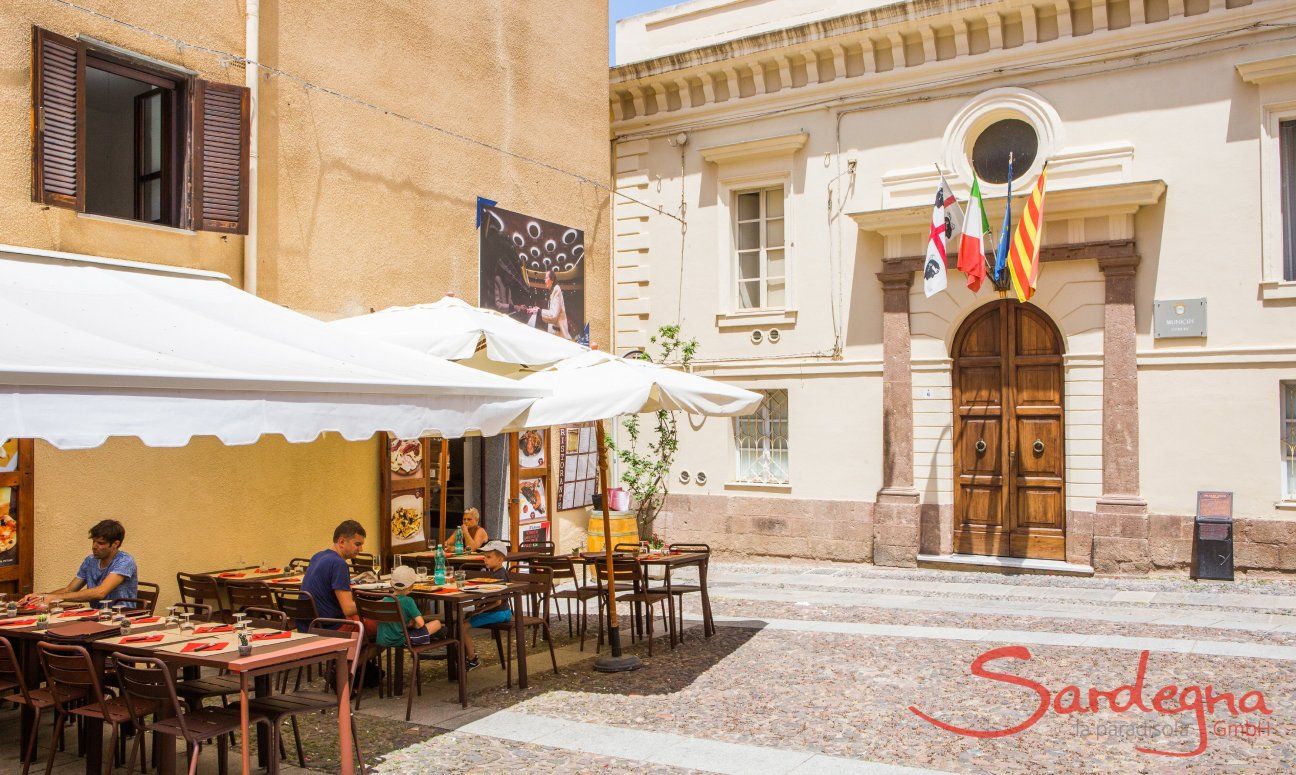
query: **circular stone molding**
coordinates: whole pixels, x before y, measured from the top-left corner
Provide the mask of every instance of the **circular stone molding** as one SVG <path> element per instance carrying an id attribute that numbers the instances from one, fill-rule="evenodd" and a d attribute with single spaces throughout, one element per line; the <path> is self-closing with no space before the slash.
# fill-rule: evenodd
<path id="1" fill-rule="evenodd" d="M 997 88 L 982 93 L 965 103 L 955 114 L 946 128 L 942 143 L 942 163 L 945 168 L 954 170 L 963 182 L 970 187 L 973 177 L 971 158 L 973 145 L 981 132 L 990 125 L 1003 119 L 1014 118 L 1024 121 L 1034 129 L 1038 138 L 1038 150 L 1034 161 L 1029 168 L 1021 171 L 1014 170 L 1016 181 L 1031 181 L 1040 172 L 1044 163 L 1063 146 L 1063 127 L 1060 117 L 1054 108 L 1039 95 L 1029 90 L 1017 88 Z M 982 182 L 982 193 L 987 196 L 1004 195 L 1007 185 Z"/>

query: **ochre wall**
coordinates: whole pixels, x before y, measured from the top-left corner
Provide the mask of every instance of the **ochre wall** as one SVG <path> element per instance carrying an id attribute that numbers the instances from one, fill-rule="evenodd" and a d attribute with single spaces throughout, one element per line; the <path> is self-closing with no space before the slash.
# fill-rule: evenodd
<path id="1" fill-rule="evenodd" d="M 606 4 L 591 1 L 561 7 L 532 2 L 331 4 L 261 0 L 260 61 L 294 76 L 262 76 L 259 105 L 259 295 L 328 320 L 391 305 L 434 300 L 449 290 L 474 301 L 477 294 L 477 238 L 473 221 L 476 195 L 499 201 L 500 206 L 586 230 L 586 313 L 595 341 L 609 341 L 608 186 L 610 179 L 606 93 Z M 278 563 L 325 546 L 335 523 L 345 517 L 376 525 L 378 490 L 374 442 L 351 443 L 328 437 L 311 444 L 291 445 L 274 438 L 249 447 L 227 448 L 203 438 L 180 450 L 150 449 L 133 440 L 114 440 L 100 449 L 65 453 L 43 444 L 37 447 L 35 585 L 39 590 L 64 583 L 88 550 L 87 527 L 103 517 L 119 518 L 128 528 L 127 548 L 139 559 L 143 579 L 162 582 L 164 599 L 174 597 L 174 573 L 266 560 Z M 32 24 L 73 38 L 80 34 L 196 71 L 203 78 L 243 85 L 245 70 L 224 55 L 178 47 L 158 37 L 44 0 L 15 0 L 0 7 L 0 243 L 217 270 L 241 285 L 244 238 L 108 221 L 30 202 L 30 60 Z M 102 13 L 196 45 L 239 56 L 244 52 L 244 3 L 179 0 L 160 5 L 107 0 L 89 4 Z M 450 135 L 307 87 L 298 78 L 451 131 Z M 497 146 L 515 157 L 460 138 Z"/>

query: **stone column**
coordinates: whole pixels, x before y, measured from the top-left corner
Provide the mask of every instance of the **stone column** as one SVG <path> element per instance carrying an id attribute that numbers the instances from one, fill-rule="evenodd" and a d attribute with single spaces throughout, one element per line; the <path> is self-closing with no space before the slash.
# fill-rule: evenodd
<path id="1" fill-rule="evenodd" d="M 912 269 L 901 271 L 884 271 L 877 274 L 884 290 L 883 311 L 883 487 L 878 493 L 874 516 L 874 537 L 873 560 L 876 565 L 911 567 L 916 565 L 919 542 L 919 494 L 914 487 L 913 450 L 913 419 L 909 293 L 913 280 Z"/>
<path id="2" fill-rule="evenodd" d="M 1139 494 L 1139 432 L 1135 308 L 1135 276 L 1139 259 L 1137 255 L 1099 259 L 1098 264 L 1105 277 L 1103 359 L 1102 494 L 1096 503 L 1094 523 L 1093 564 L 1098 572 L 1147 572 L 1152 568 L 1149 549 L 1147 503 Z"/>

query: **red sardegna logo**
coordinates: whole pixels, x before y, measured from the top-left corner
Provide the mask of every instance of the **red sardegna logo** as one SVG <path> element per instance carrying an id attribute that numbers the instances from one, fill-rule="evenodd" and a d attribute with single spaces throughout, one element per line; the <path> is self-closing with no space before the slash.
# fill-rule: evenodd
<path id="1" fill-rule="evenodd" d="M 1092 687 L 1084 694 L 1078 686 L 1069 684 L 1054 692 L 1044 685 L 1031 679 L 986 668 L 989 662 L 1009 658 L 1028 661 L 1033 657 L 1025 646 L 1005 646 L 986 651 L 974 659 L 969 668 L 973 676 L 1028 689 L 1038 696 L 1038 706 L 1028 718 L 1010 728 L 985 730 L 960 727 L 940 720 L 914 706 L 909 706 L 910 711 L 938 728 L 964 736 L 983 739 L 1013 736 L 1029 730 L 1050 711 L 1059 715 L 1097 713 L 1106 708 L 1118 714 L 1135 710 L 1170 717 L 1192 713 L 1198 735 L 1197 746 L 1190 751 L 1169 751 L 1137 746 L 1136 750 L 1145 754 L 1179 757 L 1193 757 L 1201 754 L 1208 748 L 1207 715 L 1214 715 L 1220 705 L 1231 716 L 1254 714 L 1270 715 L 1263 692 L 1256 690 L 1247 691 L 1239 697 L 1229 692 L 1216 692 L 1213 686 L 1168 684 L 1158 689 L 1148 702 L 1144 683 L 1149 656 L 1149 651 L 1141 651 L 1134 681 L 1108 690 Z"/>

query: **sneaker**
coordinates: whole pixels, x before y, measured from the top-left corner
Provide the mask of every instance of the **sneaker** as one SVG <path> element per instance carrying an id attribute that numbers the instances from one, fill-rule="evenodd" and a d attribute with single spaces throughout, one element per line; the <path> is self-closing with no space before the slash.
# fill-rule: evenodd
<path id="1" fill-rule="evenodd" d="M 476 657 L 466 661 L 466 669 L 469 671 L 473 670 L 479 667 L 480 663 L 479 658 Z"/>

